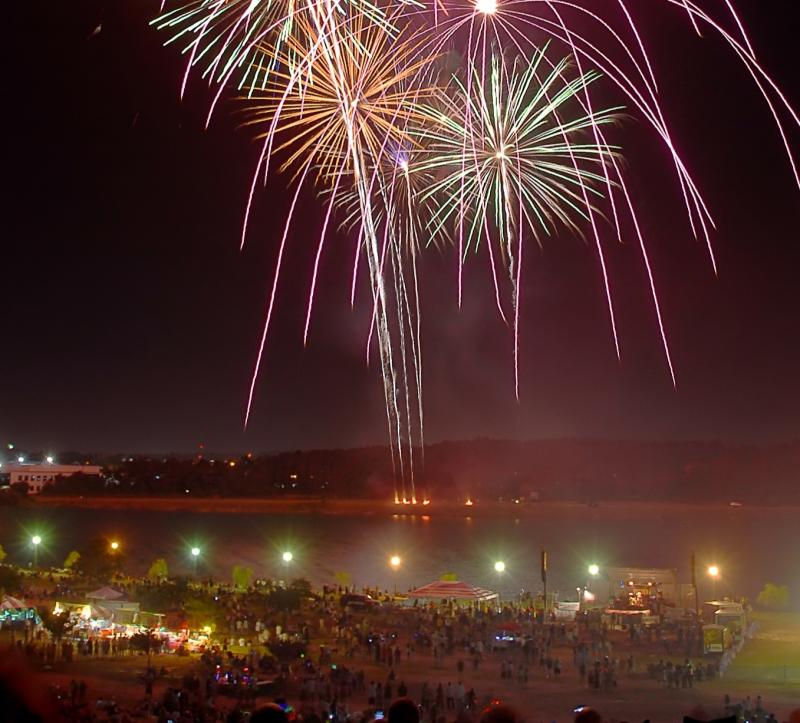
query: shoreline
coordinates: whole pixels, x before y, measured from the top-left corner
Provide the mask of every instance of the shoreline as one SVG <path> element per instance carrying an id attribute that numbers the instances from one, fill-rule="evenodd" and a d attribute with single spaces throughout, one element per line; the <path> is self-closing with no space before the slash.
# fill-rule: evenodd
<path id="1" fill-rule="evenodd" d="M 749 506 L 733 507 L 726 503 L 701 503 L 625 501 L 599 502 L 593 505 L 574 501 L 550 501 L 515 504 L 508 502 L 478 502 L 472 506 L 454 502 L 433 502 L 429 505 L 405 505 L 373 499 L 337 499 L 303 498 L 281 499 L 210 497 L 206 498 L 160 497 L 36 496 L 24 506 L 48 508 L 78 508 L 102 510 L 121 510 L 234 514 L 284 514 L 334 516 L 343 515 L 446 517 L 532 517 L 560 512 L 582 513 L 586 515 L 637 513 L 677 513 L 703 510 L 711 512 L 745 515 L 756 512 L 797 514 L 800 507 L 773 506 Z"/>

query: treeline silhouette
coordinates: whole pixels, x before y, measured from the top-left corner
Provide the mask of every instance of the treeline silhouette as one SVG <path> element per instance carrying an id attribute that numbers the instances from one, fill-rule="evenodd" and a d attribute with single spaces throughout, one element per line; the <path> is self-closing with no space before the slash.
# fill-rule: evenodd
<path id="1" fill-rule="evenodd" d="M 572 500 L 590 503 L 606 500 L 768 503 L 772 505 L 800 503 L 800 442 L 759 446 L 698 442 L 650 442 L 579 440 L 543 440 L 521 441 L 480 439 L 427 445 L 423 465 L 418 462 L 415 477 L 417 498 L 456 501 L 468 498 L 488 500 Z M 396 481 L 388 448 L 381 447 L 352 449 L 299 451 L 265 455 L 184 457 L 176 456 L 137 456 L 99 460 L 105 473 L 97 478 L 81 475 L 57 480 L 45 494 L 259 497 L 308 497 L 336 499 L 388 499 L 393 495 Z"/>

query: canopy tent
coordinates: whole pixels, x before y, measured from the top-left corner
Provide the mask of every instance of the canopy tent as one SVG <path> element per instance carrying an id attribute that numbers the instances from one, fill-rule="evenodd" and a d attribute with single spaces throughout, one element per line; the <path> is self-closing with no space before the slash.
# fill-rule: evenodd
<path id="1" fill-rule="evenodd" d="M 469 600 L 479 602 L 492 600 L 497 598 L 497 594 L 489 590 L 471 586 L 464 582 L 458 581 L 436 581 L 409 592 L 409 597 L 420 599 L 442 599 Z"/>
<path id="2" fill-rule="evenodd" d="M 102 601 L 118 600 L 124 596 L 122 592 L 117 591 L 110 587 L 105 586 L 94 591 L 87 593 L 86 598 L 90 600 L 104 600 Z"/>
<path id="3" fill-rule="evenodd" d="M 8 595 L 4 595 L 0 601 L 0 610 L 27 609 L 28 606 L 26 602 Z"/>
<path id="4" fill-rule="evenodd" d="M 0 601 L 0 628 L 3 624 L 23 622 L 24 623 L 31 622 L 36 625 L 41 624 L 41 620 L 35 607 L 30 606 L 24 601 L 5 594 Z"/>

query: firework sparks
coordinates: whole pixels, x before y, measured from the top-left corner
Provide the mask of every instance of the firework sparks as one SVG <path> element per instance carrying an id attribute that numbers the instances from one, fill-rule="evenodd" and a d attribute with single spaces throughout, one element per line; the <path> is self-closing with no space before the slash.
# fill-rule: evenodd
<path id="1" fill-rule="evenodd" d="M 519 285 L 525 235 L 539 240 L 542 234 L 551 235 L 558 224 L 581 236 L 580 220 L 588 221 L 598 210 L 594 202 L 604 198 L 596 187 L 606 182 L 601 170 L 614 151 L 605 144 L 590 143 L 581 138 L 585 131 L 616 121 L 619 107 L 586 114 L 575 101 L 576 95 L 598 78 L 594 72 L 567 79 L 568 60 L 564 59 L 543 74 L 545 51 L 540 49 L 529 61 L 517 59 L 508 66 L 499 55 L 492 56 L 487 81 L 475 76 L 470 84 L 454 79 L 454 92 L 441 94 L 439 103 L 425 108 L 428 122 L 420 132 L 429 149 L 419 167 L 420 172 L 436 173 L 439 178 L 420 195 L 423 202 L 439 201 L 428 221 L 433 236 L 449 224 L 466 227 L 466 251 L 477 246 L 483 237 L 488 247 L 497 242 L 500 256 L 505 262 L 510 283 L 515 335 L 515 361 L 518 357 Z M 493 254 L 489 254 L 501 314 L 502 310 Z M 518 385 L 518 363 L 514 373 Z"/>
<path id="2" fill-rule="evenodd" d="M 462 295 L 462 266 L 470 251 L 486 247 L 499 314 L 507 319 L 503 290 L 509 287 L 514 335 L 515 386 L 519 395 L 520 290 L 525 241 L 540 242 L 559 228 L 578 237 L 590 229 L 599 258 L 617 356 L 620 348 L 599 222 L 606 221 L 621 242 L 626 212 L 634 229 L 648 279 L 667 364 L 674 383 L 675 374 L 653 273 L 633 198 L 621 168 L 618 149 L 608 141 L 609 125 L 616 121 L 621 104 L 650 128 L 671 157 L 692 234 L 705 240 L 715 270 L 712 215 L 671 134 L 647 44 L 629 0 L 610 0 L 602 5 L 581 0 L 357 0 L 192 0 L 163 11 L 153 22 L 188 56 L 180 94 L 194 71 L 216 87 L 208 119 L 227 88 L 246 98 L 246 126 L 255 128 L 262 142 L 245 213 L 242 243 L 259 177 L 268 178 L 272 156 L 280 156 L 279 170 L 288 171 L 296 189 L 284 229 L 247 405 L 246 424 L 274 309 L 283 256 L 297 199 L 304 184 L 314 182 L 327 205 L 313 261 L 304 333 L 307 342 L 324 241 L 333 217 L 356 237 L 350 304 L 355 298 L 360 258 L 366 259 L 373 312 L 366 345 L 377 339 L 393 459 L 401 481 L 395 497 L 407 499 L 406 474 L 414 502 L 414 444 L 423 442 L 420 299 L 417 265 L 420 252 L 429 244 L 458 246 L 458 305 Z M 662 0 L 657 5 L 688 17 L 690 30 L 718 35 L 747 69 L 773 117 L 799 188 L 800 174 L 790 146 L 787 124 L 800 125 L 800 117 L 762 65 L 732 1 Z M 605 87 L 620 95 L 620 107 L 599 109 L 591 93 L 602 73 Z M 545 44 L 559 45 L 571 60 L 551 61 Z"/>

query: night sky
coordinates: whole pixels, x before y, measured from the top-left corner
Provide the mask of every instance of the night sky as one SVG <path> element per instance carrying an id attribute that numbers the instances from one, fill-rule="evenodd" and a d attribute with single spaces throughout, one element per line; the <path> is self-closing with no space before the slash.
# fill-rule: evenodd
<path id="1" fill-rule="evenodd" d="M 241 431 L 246 397 L 287 202 L 286 179 L 277 175 L 258 196 L 246 248 L 239 253 L 238 240 L 247 189 L 258 151 L 248 131 L 237 129 L 234 103 L 222 104 L 209 130 L 202 127 L 210 98 L 206 85 L 196 80 L 183 103 L 178 96 L 183 60 L 146 21 L 159 9 L 156 1 L 17 3 L 4 13 L 7 56 L 4 81 L 5 167 L 3 270 L 0 290 L 3 348 L 0 360 L 0 439 L 33 449 L 190 452 L 202 440 L 209 449 L 238 452 L 384 443 L 386 428 L 377 365 L 367 370 L 364 349 L 370 311 L 365 283 L 354 312 L 348 303 L 353 240 L 345 234 L 331 236 L 323 256 L 319 295 L 307 349 L 302 344 L 306 296 L 321 213 L 312 192 L 304 196 L 290 247 L 250 428 Z M 427 251 L 423 265 L 424 380 L 428 440 L 477 437 L 581 437 L 766 441 L 800 437 L 800 197 L 770 114 L 746 72 L 718 40 L 699 40 L 679 13 L 649 1 L 652 14 L 644 23 L 671 128 L 717 220 L 719 278 L 715 278 L 703 244 L 691 238 L 674 173 L 664 150 L 636 118 L 628 120 L 620 135 L 652 255 L 679 380 L 675 391 L 665 366 L 635 237 L 630 233 L 621 247 L 604 228 L 618 309 L 623 359 L 616 361 L 594 248 L 566 235 L 548 240 L 541 251 L 529 244 L 523 288 L 521 402 L 514 399 L 511 332 L 496 315 L 484 253 L 468 262 L 463 309 L 457 310 L 453 251 Z M 800 107 L 795 0 L 737 0 L 759 56 L 796 107 Z M 794 128 L 790 136 L 800 156 L 800 133 Z"/>

